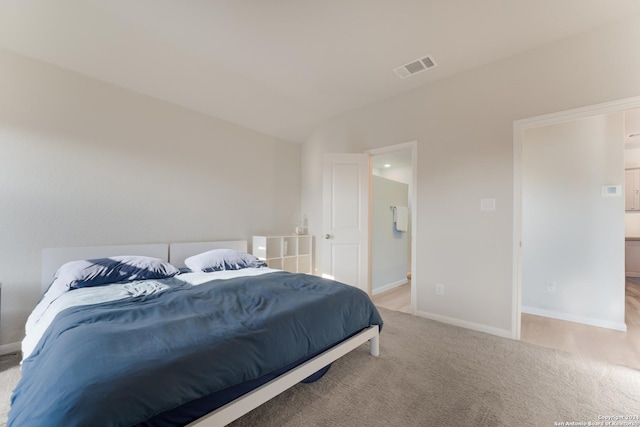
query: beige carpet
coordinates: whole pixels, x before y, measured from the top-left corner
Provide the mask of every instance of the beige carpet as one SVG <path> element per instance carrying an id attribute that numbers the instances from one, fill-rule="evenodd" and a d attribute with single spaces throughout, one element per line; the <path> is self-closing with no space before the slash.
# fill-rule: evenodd
<path id="1" fill-rule="evenodd" d="M 640 415 L 640 371 L 590 360 L 583 360 L 567 353 L 500 338 L 399 313 L 381 309 L 385 324 L 381 337 L 381 354 L 379 358 L 369 357 L 367 347 L 363 346 L 334 363 L 328 374 L 316 383 L 298 385 L 233 423 L 233 427 L 256 426 L 472 426 L 554 426 L 554 422 L 597 422 L 599 416 L 622 415 Z M 16 367 L 0 373 L 0 423 L 9 398 L 7 392 L 17 380 Z"/>
<path id="2" fill-rule="evenodd" d="M 7 416 L 10 406 L 10 402 L 11 392 L 19 380 L 20 376 L 19 365 L 21 358 L 19 354 L 11 354 L 0 356 L 0 426 L 6 426 Z"/>
<path id="3" fill-rule="evenodd" d="M 566 353 L 497 337 L 415 317 L 401 313 L 381 310 L 385 324 L 381 336 L 381 354 L 379 358 L 370 357 L 365 346 L 337 361 L 324 378 L 313 385 L 298 385 L 237 421 L 234 426 L 447 426 L 554 426 L 554 422 L 581 421 L 586 423 L 599 421 L 598 416 L 621 414 L 640 414 L 640 371 L 578 358 Z"/>

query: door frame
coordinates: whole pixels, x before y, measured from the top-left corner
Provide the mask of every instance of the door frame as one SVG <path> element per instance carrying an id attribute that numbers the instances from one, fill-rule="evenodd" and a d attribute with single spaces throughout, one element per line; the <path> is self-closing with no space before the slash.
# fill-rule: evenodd
<path id="1" fill-rule="evenodd" d="M 418 220 L 418 205 L 417 190 L 418 186 L 417 161 L 417 156 L 418 142 L 415 140 L 407 142 L 365 151 L 369 156 L 369 217 L 369 236 L 368 240 L 369 250 L 369 254 L 367 262 L 369 271 L 369 276 L 368 291 L 370 296 L 372 289 L 371 277 L 372 235 L 373 234 L 371 217 L 372 211 L 372 164 L 371 158 L 378 155 L 387 154 L 400 151 L 411 151 L 412 163 L 412 181 L 410 193 L 411 199 L 411 276 L 410 284 L 411 300 L 411 312 L 415 315 L 417 308 L 417 288 L 416 284 L 418 279 L 417 268 L 416 255 Z"/>
<path id="2" fill-rule="evenodd" d="M 597 115 L 607 114 L 640 108 L 640 97 L 632 97 L 619 100 L 568 110 L 513 121 L 513 227 L 512 258 L 513 262 L 512 271 L 512 319 L 511 338 L 520 341 L 521 331 L 522 273 L 522 168 L 523 134 L 524 130 L 535 127 L 551 125 Z"/>

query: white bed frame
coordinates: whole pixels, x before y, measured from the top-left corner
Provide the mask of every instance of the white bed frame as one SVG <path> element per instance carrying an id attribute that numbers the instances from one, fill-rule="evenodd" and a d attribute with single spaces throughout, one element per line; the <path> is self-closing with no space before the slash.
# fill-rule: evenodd
<path id="1" fill-rule="evenodd" d="M 368 341 L 370 354 L 377 357 L 379 353 L 379 327 L 374 325 L 324 352 L 280 376 L 189 424 L 188 427 L 217 427 L 226 425 L 237 419 L 300 382 L 329 364 Z M 125 255 L 151 256 L 170 262 L 178 268 L 184 267 L 184 260 L 190 256 L 209 250 L 224 248 L 247 251 L 247 241 L 226 241 L 222 242 L 203 242 L 139 245 L 62 248 L 45 248 L 42 253 L 42 284 L 43 290 L 48 287 L 58 267 L 67 262 L 76 260 Z"/>
<path id="2" fill-rule="evenodd" d="M 379 327 L 375 325 L 364 330 L 356 335 L 324 352 L 312 359 L 256 389 L 217 409 L 201 418 L 187 425 L 187 427 L 217 427 L 226 425 L 237 419 L 276 396 L 299 383 L 303 380 L 334 361 L 368 341 L 370 345 L 370 354 L 377 357 L 379 353 Z"/>

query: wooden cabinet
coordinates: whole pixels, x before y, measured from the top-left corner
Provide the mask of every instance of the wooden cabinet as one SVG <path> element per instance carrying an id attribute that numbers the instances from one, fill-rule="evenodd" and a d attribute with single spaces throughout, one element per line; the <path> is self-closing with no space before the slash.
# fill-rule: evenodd
<path id="1" fill-rule="evenodd" d="M 640 277 L 640 240 L 631 240 L 627 239 L 625 247 L 625 267 L 626 277 Z"/>
<path id="2" fill-rule="evenodd" d="M 625 169 L 625 210 L 630 211 L 640 211 L 640 169 Z"/>
<path id="3" fill-rule="evenodd" d="M 270 268 L 279 269 L 295 273 L 301 273 L 312 274 L 312 235 L 290 235 L 288 236 L 253 236 L 253 254 L 261 260 L 265 261 Z"/>

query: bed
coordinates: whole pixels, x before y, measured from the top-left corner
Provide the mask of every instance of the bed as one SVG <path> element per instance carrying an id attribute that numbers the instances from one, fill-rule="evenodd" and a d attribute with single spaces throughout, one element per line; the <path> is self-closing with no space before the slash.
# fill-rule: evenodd
<path id="1" fill-rule="evenodd" d="M 332 362 L 368 341 L 371 355 L 378 356 L 382 319 L 366 294 L 356 288 L 318 277 L 269 269 L 247 253 L 246 241 L 229 241 L 104 247 L 47 249 L 43 251 L 43 287 L 49 287 L 28 321 L 23 348 L 22 379 L 14 391 L 8 426 L 66 425 L 159 426 L 186 425 L 202 427 L 226 425 L 299 382 L 321 376 Z M 144 275 L 114 283 L 99 276 L 104 283 L 78 286 L 58 292 L 59 282 L 69 283 L 64 269 L 78 260 L 106 260 L 90 266 L 111 272 L 111 262 L 124 254 L 140 263 L 153 257 L 153 268 L 144 267 Z M 160 276 L 147 277 L 149 271 L 161 271 Z M 210 262 L 215 264 L 214 272 L 205 271 Z M 131 265 L 125 263 L 128 270 L 117 274 L 131 274 Z M 57 279 L 49 285 L 57 270 Z"/>

